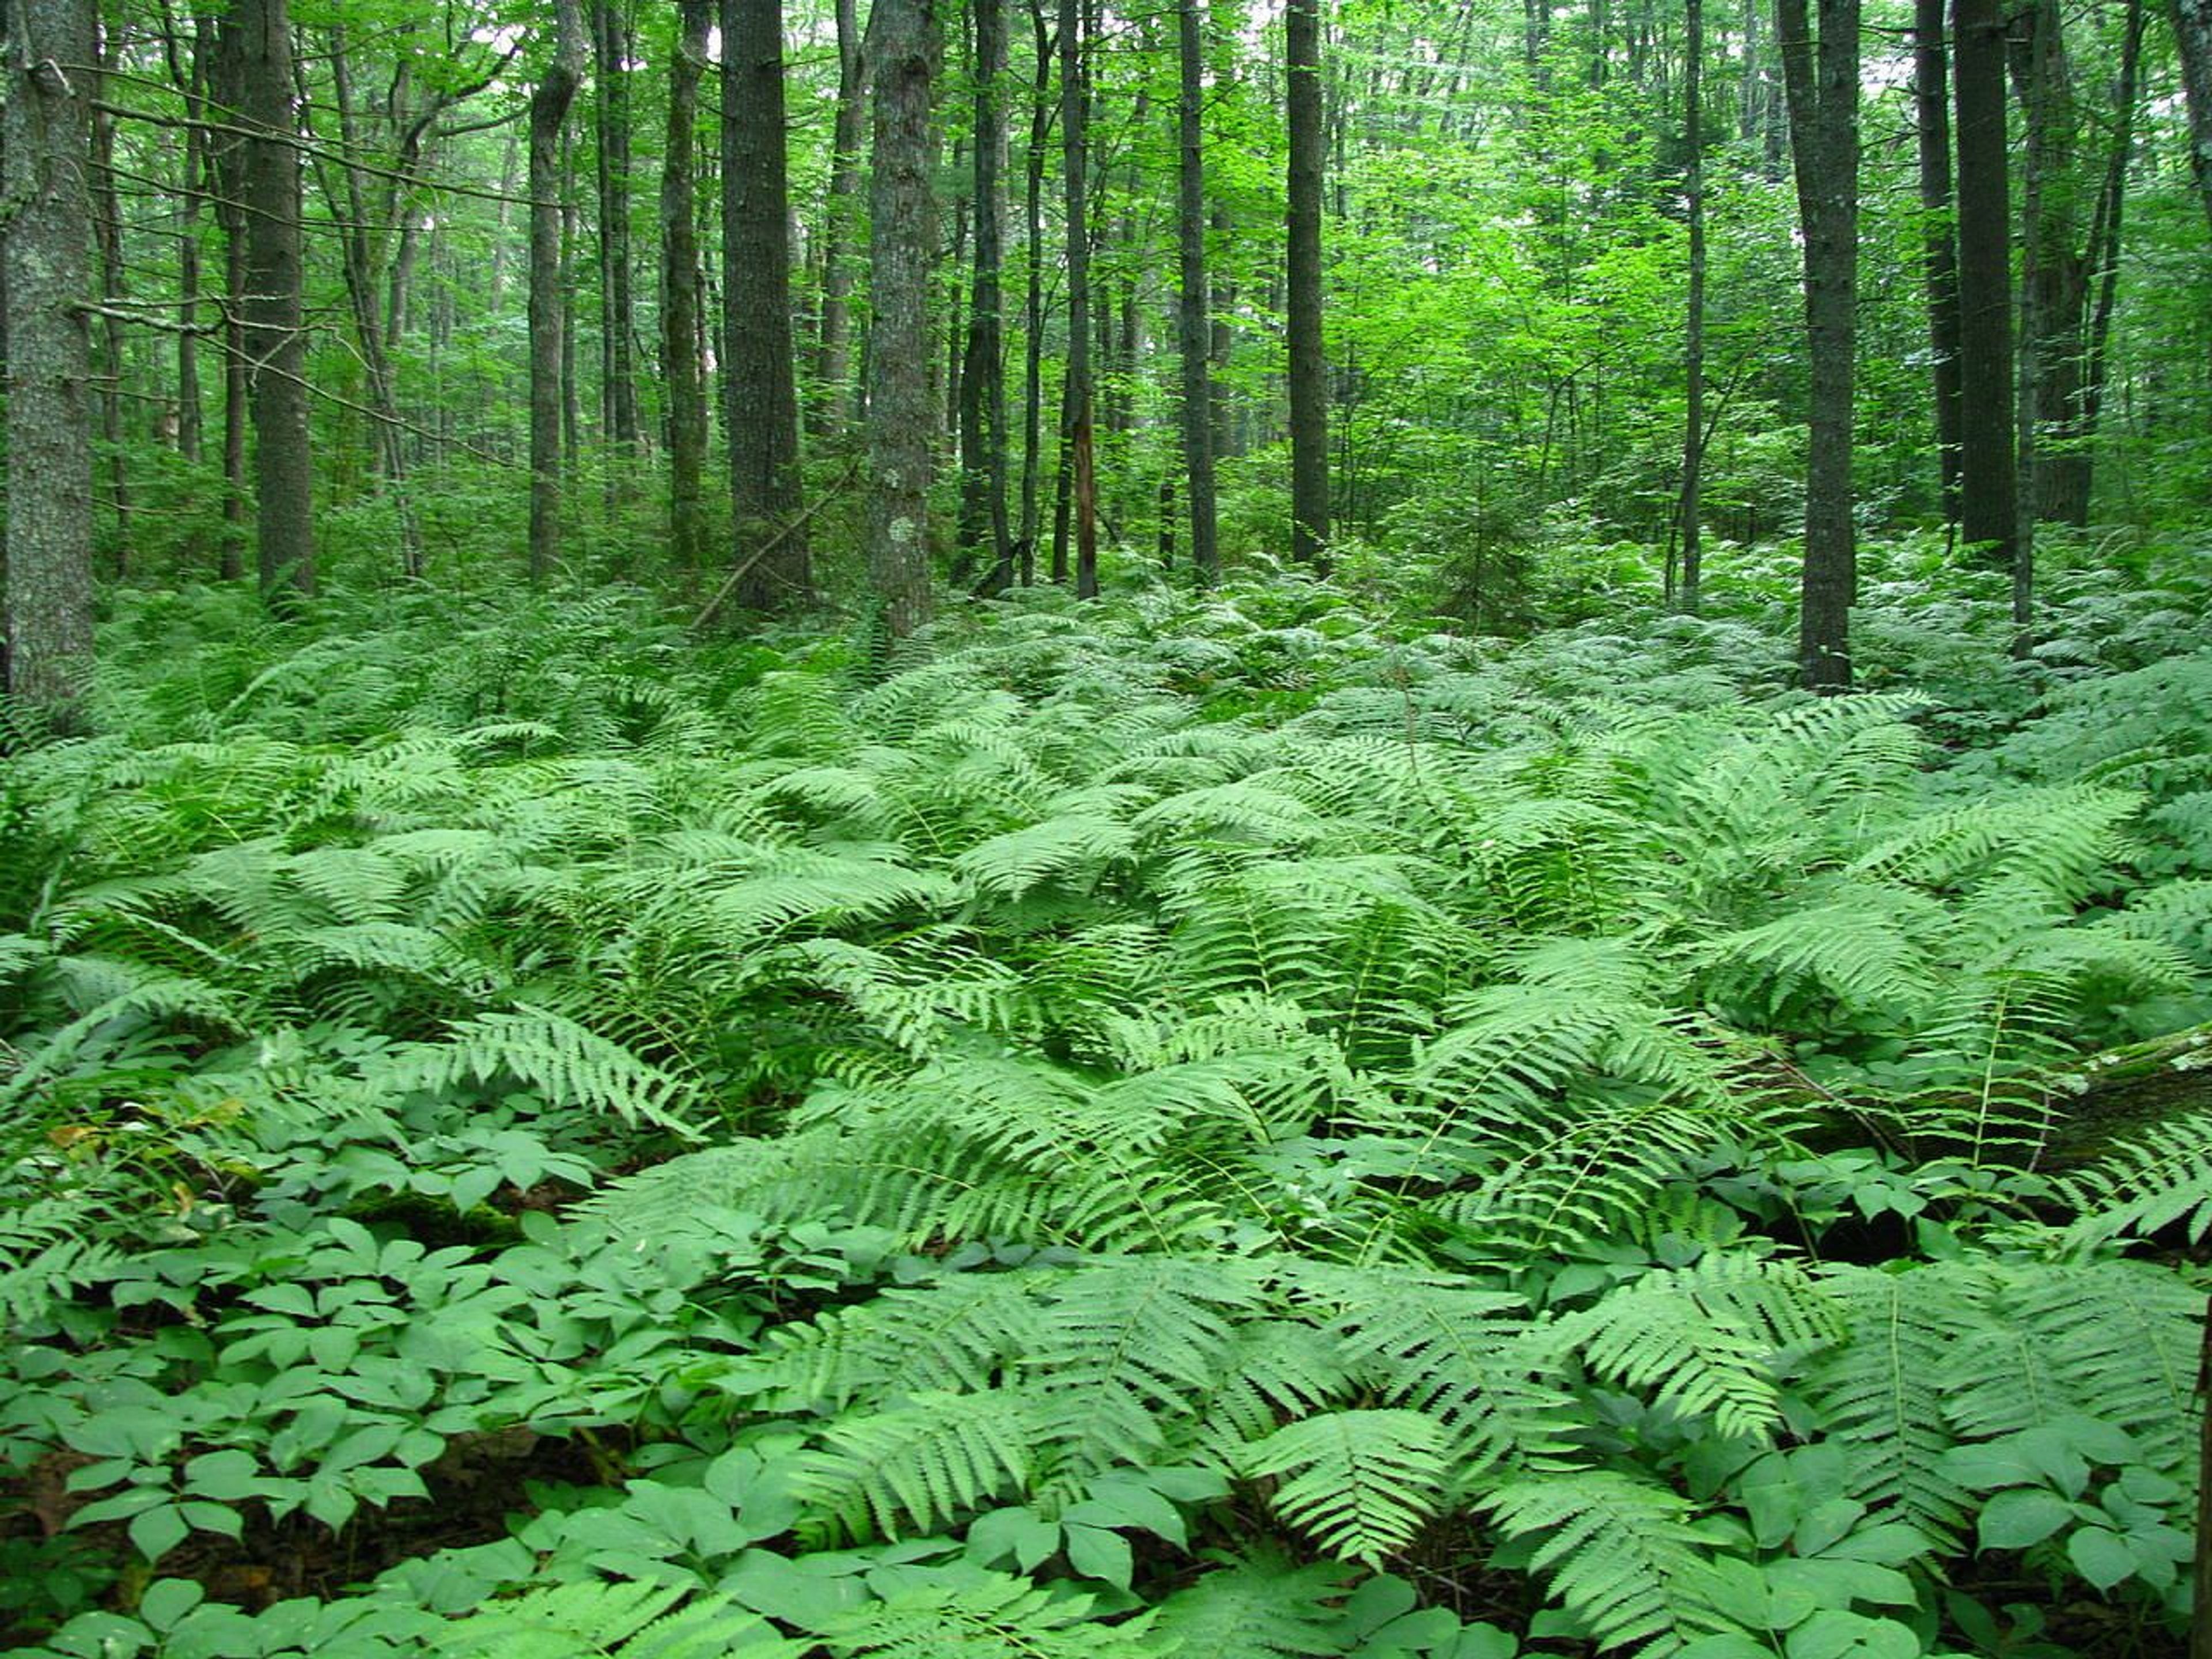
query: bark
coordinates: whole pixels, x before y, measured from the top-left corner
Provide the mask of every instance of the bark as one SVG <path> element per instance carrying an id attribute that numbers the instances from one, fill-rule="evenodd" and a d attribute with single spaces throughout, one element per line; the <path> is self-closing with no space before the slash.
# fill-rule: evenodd
<path id="1" fill-rule="evenodd" d="M 721 0 L 722 163 L 724 354 L 732 508 L 733 562 L 752 561 L 738 587 L 737 604 L 755 611 L 785 611 L 807 604 L 811 595 L 811 564 L 803 526 L 790 298 L 789 220 L 780 0 Z"/>
<path id="2" fill-rule="evenodd" d="M 988 591 L 1001 592 L 1012 585 L 1013 554 L 1007 509 L 1007 458 L 1003 327 L 1003 175 L 1006 151 L 1003 82 L 1006 59 L 1006 0 L 972 0 L 975 29 L 974 259 L 965 361 L 963 367 L 960 425 L 963 474 L 959 544 L 970 550 L 988 541 L 991 556 Z"/>
<path id="3" fill-rule="evenodd" d="M 1777 0 L 1777 30 L 1784 65 L 1795 176 L 1804 238 L 1805 310 L 1810 369 L 1808 483 L 1799 637 L 1800 670 L 1808 688 L 1824 694 L 1850 689 L 1849 615 L 1856 586 L 1851 465 L 1855 343 L 1858 170 L 1858 0 L 1819 0 L 1819 33 L 1815 44 L 1804 0 Z"/>
<path id="4" fill-rule="evenodd" d="M 631 336 L 635 326 L 629 228 L 630 197 L 630 120 L 628 59 L 630 33 L 622 0 L 593 0 L 593 40 L 596 86 L 597 173 L 600 238 L 603 372 L 606 430 L 618 453 L 635 451 L 641 437 Z"/>
<path id="5" fill-rule="evenodd" d="M 1031 19 L 1036 47 L 1036 67 L 1025 167 L 1024 224 L 1026 254 L 1026 289 L 1024 305 L 1024 443 L 1020 493 L 1020 526 L 1017 539 L 1022 586 L 1034 581 L 1035 551 L 1039 532 L 1039 479 L 1042 465 L 1044 231 L 1042 219 L 1042 197 L 1051 112 L 1050 94 L 1054 47 L 1052 26 L 1047 16 L 1047 0 L 1032 0 Z"/>
<path id="6" fill-rule="evenodd" d="M 1678 507 L 1681 553 L 1681 579 L 1678 601 L 1682 611 L 1696 615 L 1701 601 L 1700 483 L 1704 428 L 1705 307 L 1706 259 L 1702 140 L 1701 76 L 1703 50 L 1703 0 L 1686 0 L 1684 95 L 1686 158 L 1685 180 L 1688 237 L 1688 273 L 1685 331 L 1685 416 L 1680 489 Z"/>
<path id="7" fill-rule="evenodd" d="M 695 156 L 699 86 L 704 70 L 713 15 L 712 0 L 682 0 L 680 36 L 670 79 L 667 138 L 659 202 L 662 242 L 662 368 L 666 388 L 671 475 L 671 535 L 672 559 L 680 569 L 696 570 L 706 558 L 701 493 L 708 434 L 703 368 L 697 344 L 701 321 L 699 251 L 696 226 Z"/>
<path id="8" fill-rule="evenodd" d="M 2098 292 L 2087 330 L 2077 442 L 2090 450 L 2099 428 L 2110 363 L 2108 345 L 2116 302 L 2127 177 L 2132 156 L 2145 15 L 2143 0 L 2128 0 L 2121 69 L 2114 95 L 2116 124 L 2095 216 L 2088 266 L 2096 275 Z M 2087 523 L 2089 493 L 2086 478 L 2082 492 L 2081 524 Z"/>
<path id="9" fill-rule="evenodd" d="M 92 183 L 100 298 L 112 307 L 102 316 L 96 374 L 100 386 L 102 444 L 107 465 L 109 504 L 116 521 L 113 568 L 118 577 L 125 573 L 133 536 L 131 522 L 131 506 L 123 419 L 125 387 L 125 325 L 118 304 L 126 295 L 122 242 L 122 223 L 113 169 L 115 117 L 103 110 L 94 110 Z M 112 27 L 100 30 L 100 76 L 96 77 L 94 96 L 98 101 L 109 101 L 97 82 L 120 61 L 116 36 Z"/>
<path id="10" fill-rule="evenodd" d="M 1074 536 L 1076 588 L 1079 598 L 1094 597 L 1097 591 L 1093 427 L 1092 322 L 1090 273 L 1088 93 L 1084 65 L 1084 16 L 1079 0 L 1059 0 L 1059 40 L 1061 64 L 1060 114 L 1066 218 L 1066 276 L 1068 290 L 1068 354 L 1062 422 L 1065 486 L 1071 490 L 1068 520 Z M 1060 580 L 1066 568 L 1066 537 L 1056 523 L 1054 556 L 1054 580 Z"/>
<path id="11" fill-rule="evenodd" d="M 938 153 L 932 105 L 942 47 L 933 0 L 876 0 L 866 49 L 874 88 L 872 174 L 870 189 L 872 320 L 867 354 L 867 533 L 870 575 L 890 637 L 902 638 L 928 618 L 931 605 L 927 543 L 927 495 L 933 471 L 931 437 L 937 418 L 930 388 L 933 344 L 929 315 L 937 245 L 936 216 L 931 185 Z"/>
<path id="12" fill-rule="evenodd" d="M 1231 319 L 1237 304 L 1238 290 L 1235 281 L 1224 274 L 1216 277 L 1212 290 L 1212 323 L 1210 359 L 1212 378 L 1212 410 L 1214 453 L 1217 459 L 1236 457 L 1242 453 L 1234 406 L 1231 398 L 1227 376 L 1236 342 L 1236 331 Z M 1211 229 L 1217 246 L 1233 246 L 1237 227 L 1232 213 L 1226 205 L 1216 205 L 1211 216 Z"/>
<path id="13" fill-rule="evenodd" d="M 823 280 L 814 421 L 818 431 L 836 431 L 848 401 L 850 307 L 854 262 L 848 252 L 854 230 L 860 181 L 865 103 L 865 67 L 855 0 L 834 0 L 839 69 L 838 91 L 833 125 L 830 178 L 823 230 Z"/>
<path id="14" fill-rule="evenodd" d="M 1182 434 L 1194 575 L 1200 585 L 1210 585 L 1218 574 L 1208 281 L 1206 258 L 1206 210 L 1203 143 L 1203 0 L 1181 0 L 1178 8 L 1179 71 L 1178 128 L 1179 131 L 1178 234 L 1181 293 L 1177 319 L 1182 375 Z M 1164 514 L 1163 537 L 1169 534 Z"/>
<path id="15" fill-rule="evenodd" d="M 12 0 L 6 9 L 5 99 L 0 122 L 0 209 L 8 216 L 0 248 L 7 311 L 7 508 L 0 684 L 66 727 L 72 720 L 91 669 L 93 463 L 89 337 L 82 307 L 88 292 L 91 206 L 86 192 L 84 161 L 90 143 L 90 84 L 82 68 L 94 60 L 94 13 L 90 0 Z"/>
<path id="16" fill-rule="evenodd" d="M 2054 256 L 2071 263 L 2071 249 L 2053 250 L 2049 197 L 2058 141 L 2054 110 L 2058 45 L 2057 5 L 2040 0 L 2021 20 L 2027 32 L 2022 90 L 2026 127 L 2021 197 L 2021 259 L 2015 417 L 2018 442 L 2011 590 L 2014 654 L 2029 653 L 2039 477 L 2045 466 L 2040 441 L 2048 398 L 2054 390 L 2048 376 L 2061 320 L 2053 315 L 2059 296 L 2052 292 Z"/>
<path id="17" fill-rule="evenodd" d="M 2183 71 L 2185 96 L 2189 118 L 2191 170 L 2209 226 L 2212 224 L 2212 0 L 2169 0 L 2169 15 Z"/>
<path id="18" fill-rule="evenodd" d="M 1956 248 L 1954 233 L 1948 62 L 1942 0 L 1916 0 L 1914 19 L 1914 102 L 1920 200 L 1923 216 L 1923 254 L 1942 513 L 1948 525 L 1958 521 L 1963 403 L 1960 373 L 1960 319 Z"/>
<path id="19" fill-rule="evenodd" d="M 550 575 L 562 556 L 563 373 L 567 303 L 562 279 L 563 168 L 562 132 L 568 111 L 581 79 L 586 52 L 579 0 L 556 0 L 555 37 L 550 58 L 529 105 L 529 296 L 531 471 L 529 556 L 532 579 L 541 581 Z"/>
<path id="20" fill-rule="evenodd" d="M 400 537 L 403 569 L 411 578 L 424 574 L 420 532 L 408 488 L 405 434 L 398 408 L 386 321 L 381 307 L 367 179 L 359 158 L 365 153 L 356 112 L 346 32 L 340 27 L 331 29 L 328 44 L 342 144 L 341 156 L 335 163 L 318 150 L 316 162 L 337 229 L 343 271 L 364 372 L 377 465 L 394 502 Z M 343 181 L 342 192 L 331 176 L 334 167 Z"/>
<path id="21" fill-rule="evenodd" d="M 181 83 L 187 119 L 178 206 L 179 270 L 178 334 L 176 343 L 177 402 L 176 441 L 180 458 L 196 468 L 203 458 L 204 429 L 198 349 L 199 318 L 200 264 L 199 218 L 205 190 L 205 137 L 198 124 L 204 115 L 207 33 L 196 30 L 186 70 L 171 17 L 166 7 L 162 15 L 165 44 L 173 64 L 173 76 Z"/>
<path id="22" fill-rule="evenodd" d="M 286 0 L 235 0 L 226 27 L 236 34 L 238 124 L 249 131 L 241 157 L 246 244 L 242 313 L 254 437 L 258 574 L 264 599 L 274 609 L 283 610 L 315 586 L 312 465 L 302 296 L 301 155 L 290 140 L 296 130 L 293 63 Z"/>
<path id="23" fill-rule="evenodd" d="M 1962 423 L 1960 443 L 1960 524 L 1962 539 L 1984 549 L 1992 563 L 2010 565 L 2016 512 L 2009 203 L 2006 130 L 2004 45 L 1997 0 L 1953 0 L 1954 84 L 1958 158 L 1958 233 Z"/>
<path id="24" fill-rule="evenodd" d="M 1322 74 L 1319 0 L 1290 0 L 1286 9 L 1288 151 L 1287 349 L 1291 460 L 1291 557 L 1325 574 L 1329 533 L 1327 374 L 1322 337 L 1322 205 L 1326 137 Z"/>

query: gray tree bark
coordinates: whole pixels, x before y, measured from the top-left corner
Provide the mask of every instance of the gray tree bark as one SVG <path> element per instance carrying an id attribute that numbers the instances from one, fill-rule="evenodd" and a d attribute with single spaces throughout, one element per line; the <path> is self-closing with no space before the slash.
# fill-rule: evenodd
<path id="1" fill-rule="evenodd" d="M 708 429 L 703 368 L 698 348 L 701 279 L 694 173 L 699 86 L 703 74 L 713 16 L 712 0 L 683 0 L 678 53 L 671 70 L 667 137 L 659 204 L 662 238 L 662 368 L 666 387 L 671 474 L 671 535 L 672 559 L 679 568 L 696 571 L 704 562 L 705 547 L 701 502 Z"/>
<path id="2" fill-rule="evenodd" d="M 530 571 L 533 580 L 549 576 L 562 555 L 563 365 L 567 299 L 562 282 L 562 127 L 581 78 L 587 52 L 578 0 L 556 0 L 555 38 L 550 58 L 531 99 L 529 118 L 529 302 L 531 446 Z"/>
<path id="3" fill-rule="evenodd" d="M 1006 404 L 1004 375 L 1002 178 L 1006 152 L 1003 84 L 1006 59 L 1006 0 L 972 0 L 975 32 L 974 248 L 968 332 L 959 385 L 963 489 L 957 540 L 964 553 L 990 544 L 989 592 L 1002 592 L 1013 582 L 1012 547 L 1007 510 Z"/>
<path id="4" fill-rule="evenodd" d="M 2191 160 L 2192 173 L 2209 225 L 2212 225 L 2212 0 L 2169 0 L 2169 15 L 2184 73 L 2184 87 L 2191 132 Z"/>
<path id="5" fill-rule="evenodd" d="M 1997 0 L 1953 0 L 1954 91 L 1956 121 L 1961 397 L 1960 524 L 1963 541 L 1984 547 L 1991 563 L 2008 566 L 2013 557 L 2016 509 L 2009 198 L 2003 27 Z"/>
<path id="6" fill-rule="evenodd" d="M 1956 248 L 1954 230 L 1948 103 L 1948 57 L 1945 37 L 1943 0 L 1916 0 L 1914 27 L 1914 102 L 1919 191 L 1923 216 L 1923 255 L 1942 509 L 1946 523 L 1956 523 L 1959 513 L 1960 458 L 1963 416 L 1960 371 L 1960 319 Z"/>
<path id="7" fill-rule="evenodd" d="M 1293 559 L 1326 572 L 1329 530 L 1327 367 L 1322 340 L 1322 209 L 1326 136 L 1322 75 L 1320 0 L 1290 0 L 1286 13 L 1288 163 L 1287 338 L 1292 506 L 1291 550 Z"/>
<path id="8" fill-rule="evenodd" d="M 848 402 L 850 308 L 854 263 L 850 252 L 861 177 L 866 74 L 855 0 L 835 0 L 836 33 L 839 63 L 838 94 L 833 123 L 831 171 L 823 220 L 823 280 L 814 422 L 816 430 L 832 433 L 840 428 Z"/>
<path id="9" fill-rule="evenodd" d="M 1214 469 L 1211 325 L 1206 253 L 1206 211 L 1202 123 L 1204 52 L 1202 0 L 1182 0 L 1178 7 L 1179 81 L 1178 122 L 1180 148 L 1178 211 L 1180 283 L 1178 323 L 1182 391 L 1182 431 L 1194 574 L 1200 585 L 1211 585 L 1219 571 Z"/>
<path id="10" fill-rule="evenodd" d="M 254 434 L 258 573 L 264 601 L 281 611 L 315 589 L 312 463 L 302 294 L 301 154 L 295 143 L 295 94 L 287 0 L 234 0 L 226 27 L 236 40 L 238 125 L 249 129 L 241 159 L 246 249 L 241 313 Z"/>
<path id="11" fill-rule="evenodd" d="M 1075 582 L 1078 597 L 1095 597 L 1097 590 L 1095 459 L 1093 439 L 1093 348 L 1090 260 L 1088 91 L 1084 64 L 1084 13 L 1079 0 L 1059 0 L 1059 36 L 1061 65 L 1060 111 L 1066 225 L 1066 275 L 1068 294 L 1068 347 L 1062 421 L 1064 477 L 1072 489 L 1069 508 L 1075 551 Z M 1066 537 L 1056 526 L 1054 565 L 1056 579 L 1066 568 Z"/>
<path id="12" fill-rule="evenodd" d="M 786 611 L 810 602 L 812 575 L 803 526 L 789 282 L 789 210 L 780 0 L 721 0 L 724 380 L 729 434 L 734 559 L 751 562 L 738 584 L 737 603 L 755 611 Z"/>
<path id="13" fill-rule="evenodd" d="M 92 395 L 86 302 L 91 210 L 85 183 L 90 139 L 90 87 L 81 70 L 94 60 L 94 9 L 90 0 L 10 0 L 5 9 L 5 111 L 0 111 L 0 206 L 8 230 L 0 241 L 6 305 L 8 485 L 4 585 L 0 606 L 5 630 L 4 686 L 65 727 L 72 722 L 92 665 Z"/>
<path id="14" fill-rule="evenodd" d="M 927 535 L 927 494 L 933 471 L 931 437 L 939 416 L 931 390 L 933 352 L 930 303 L 938 239 L 932 179 L 938 158 L 933 97 L 941 56 L 941 33 L 933 0 L 876 0 L 866 48 L 874 93 L 870 210 L 872 319 L 867 356 L 867 542 L 870 575 L 890 636 L 902 638 L 928 618 L 931 608 Z"/>
<path id="15" fill-rule="evenodd" d="M 1804 0 L 1778 0 L 1777 17 L 1797 195 L 1804 237 L 1805 309 L 1810 368 L 1808 483 L 1799 639 L 1800 669 L 1807 688 L 1822 693 L 1848 690 L 1852 680 L 1848 617 L 1856 587 L 1852 483 L 1858 162 L 1859 0 L 1819 0 L 1817 45 Z"/>

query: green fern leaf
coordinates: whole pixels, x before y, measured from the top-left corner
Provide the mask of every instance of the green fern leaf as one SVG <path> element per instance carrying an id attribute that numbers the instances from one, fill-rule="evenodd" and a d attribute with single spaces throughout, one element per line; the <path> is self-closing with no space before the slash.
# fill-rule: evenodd
<path id="1" fill-rule="evenodd" d="M 1449 1437 L 1435 1420 L 1407 1409 L 1332 1412 L 1301 1419 L 1243 1449 L 1241 1472 L 1252 1478 L 1281 1477 L 1272 1499 L 1276 1512 L 1339 1557 L 1372 1565 L 1410 1545 L 1425 1523 L 1436 1515 L 1449 1477 Z"/>

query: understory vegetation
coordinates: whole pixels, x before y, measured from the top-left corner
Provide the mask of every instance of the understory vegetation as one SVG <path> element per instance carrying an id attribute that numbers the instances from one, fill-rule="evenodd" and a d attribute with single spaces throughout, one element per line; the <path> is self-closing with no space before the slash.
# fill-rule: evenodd
<path id="1" fill-rule="evenodd" d="M 2085 550 L 2050 574 L 2040 654 L 2014 661 L 1997 583 L 1905 543 L 1869 552 L 1856 627 L 1863 696 L 1816 701 L 1793 689 L 1787 572 L 1745 576 L 1731 617 L 1657 617 L 1585 592 L 1582 623 L 1509 646 L 1389 622 L 1387 595 L 1263 574 L 1199 596 L 1135 586 L 1090 606 L 1045 590 L 970 608 L 901 645 L 796 631 L 700 641 L 640 594 L 331 594 L 275 623 L 235 591 L 118 595 L 85 738 L 21 741 L 0 780 L 0 1622 L 33 1655 L 1024 1655 L 1030 1659 L 1482 1659 L 1613 1650 L 1659 1659 L 2171 1653 L 2187 1622 L 2212 1139 L 2212 651 L 2202 549 Z"/>

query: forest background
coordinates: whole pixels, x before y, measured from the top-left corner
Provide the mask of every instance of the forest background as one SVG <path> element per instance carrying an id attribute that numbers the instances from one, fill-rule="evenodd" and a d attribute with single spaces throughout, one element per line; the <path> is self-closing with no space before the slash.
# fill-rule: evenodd
<path id="1" fill-rule="evenodd" d="M 2029 1659 L 2212 1652 L 2205 1249 L 2212 1224 L 2212 15 L 2203 3 L 1416 0 L 832 5 L 6 0 L 0 240 L 7 398 L 6 694 L 0 718 L 0 1621 L 27 1655 L 1374 1659 Z"/>

